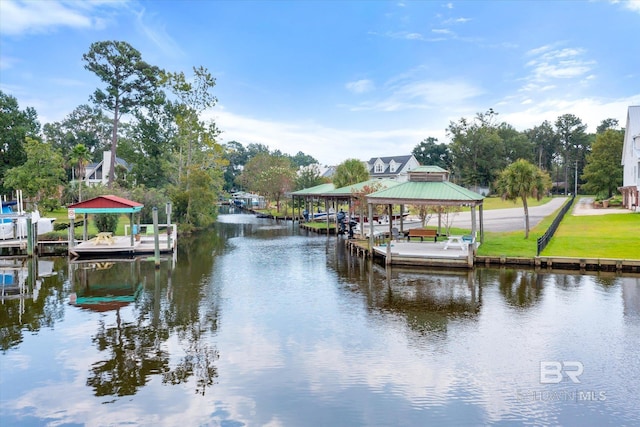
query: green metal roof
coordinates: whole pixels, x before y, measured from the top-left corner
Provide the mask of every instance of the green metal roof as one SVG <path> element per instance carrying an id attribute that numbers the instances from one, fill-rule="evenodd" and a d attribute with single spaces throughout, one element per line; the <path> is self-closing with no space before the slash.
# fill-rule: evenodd
<path id="1" fill-rule="evenodd" d="M 366 200 L 370 203 L 385 204 L 422 204 L 445 205 L 478 205 L 482 203 L 484 196 L 464 188 L 450 182 L 406 182 L 399 185 L 376 192 L 368 195 Z"/>
<path id="2" fill-rule="evenodd" d="M 424 165 L 423 166 L 419 166 L 411 170 L 410 172 L 420 172 L 435 173 L 439 173 L 448 172 L 448 171 L 438 166 L 434 166 Z"/>
<path id="3" fill-rule="evenodd" d="M 290 193 L 291 196 L 317 196 L 332 190 L 336 188 L 333 183 L 327 183 L 321 184 L 316 186 L 305 189 L 300 190 Z"/>
<path id="4" fill-rule="evenodd" d="M 329 191 L 321 195 L 331 197 L 349 197 L 355 192 L 362 191 L 364 187 L 368 186 L 379 185 L 381 189 L 389 188 L 400 184 L 399 182 L 391 179 L 372 179 L 358 183 L 353 184 Z"/>

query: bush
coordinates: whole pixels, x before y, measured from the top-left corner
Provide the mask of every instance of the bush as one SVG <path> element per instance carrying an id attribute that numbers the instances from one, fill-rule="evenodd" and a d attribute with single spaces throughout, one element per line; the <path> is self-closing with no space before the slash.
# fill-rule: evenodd
<path id="1" fill-rule="evenodd" d="M 95 225 L 99 232 L 110 232 L 115 233 L 118 225 L 119 214 L 96 214 L 94 219 Z"/>
<path id="2" fill-rule="evenodd" d="M 60 208 L 61 207 L 60 202 L 58 199 L 48 198 L 49 199 L 45 199 L 40 202 L 41 207 L 47 212 L 51 212 Z"/>

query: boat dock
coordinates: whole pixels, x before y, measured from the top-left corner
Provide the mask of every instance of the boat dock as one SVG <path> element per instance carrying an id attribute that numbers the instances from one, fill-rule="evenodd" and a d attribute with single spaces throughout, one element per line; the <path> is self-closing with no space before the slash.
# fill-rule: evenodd
<path id="1" fill-rule="evenodd" d="M 352 255 L 383 260 L 386 265 L 415 266 L 424 266 L 450 268 L 474 268 L 475 266 L 494 267 L 532 268 L 538 270 L 557 270 L 593 272 L 640 273 L 640 260 L 630 259 L 584 258 L 557 257 L 541 256 L 528 258 L 524 257 L 505 257 L 477 256 L 471 245 L 466 248 L 462 245 L 451 244 L 447 245 L 449 241 L 427 242 L 408 242 L 392 240 L 389 248 L 385 242 L 376 243 L 371 250 L 368 240 L 356 239 L 345 240 L 346 247 Z"/>
<path id="2" fill-rule="evenodd" d="M 132 245 L 132 240 L 130 235 L 120 236 L 112 236 L 107 233 L 99 233 L 99 235 L 89 240 L 81 242 L 69 248 L 69 255 L 76 257 L 92 257 L 110 255 L 131 255 L 154 254 L 156 246 L 155 236 L 147 234 L 141 236 L 139 240 L 134 239 Z M 160 253 L 168 253 L 174 251 L 177 244 L 176 233 L 163 233 L 158 235 L 158 248 Z"/>

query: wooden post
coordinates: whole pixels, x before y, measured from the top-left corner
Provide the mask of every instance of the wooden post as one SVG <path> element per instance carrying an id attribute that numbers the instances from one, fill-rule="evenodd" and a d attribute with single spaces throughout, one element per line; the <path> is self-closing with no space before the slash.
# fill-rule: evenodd
<path id="1" fill-rule="evenodd" d="M 483 217 L 483 203 L 481 203 L 479 207 L 479 212 L 480 232 L 480 243 L 484 243 L 484 236 Z"/>
<path id="2" fill-rule="evenodd" d="M 130 226 L 131 233 L 130 238 L 130 246 L 133 247 L 134 245 L 134 227 L 133 212 L 129 214 Z"/>
<path id="3" fill-rule="evenodd" d="M 31 217 L 27 217 L 26 219 L 27 235 L 27 254 L 30 258 L 33 254 L 34 240 L 33 226 Z"/>
<path id="4" fill-rule="evenodd" d="M 73 248 L 75 244 L 75 222 L 73 218 L 71 218 L 70 221 L 70 226 L 68 230 L 68 245 L 69 249 Z"/>
<path id="5" fill-rule="evenodd" d="M 158 214 L 157 207 L 153 207 L 152 215 L 153 219 L 154 235 L 154 246 L 155 264 L 155 268 L 159 268 L 160 264 L 160 260 L 159 239 L 158 218 Z"/>
<path id="6" fill-rule="evenodd" d="M 369 239 L 370 245 L 370 250 L 373 251 L 374 243 L 374 226 L 372 218 L 373 218 L 373 205 L 369 203 L 368 206 L 368 214 L 370 229 L 370 234 Z M 362 227 L 361 227 L 363 235 L 364 235 L 364 223 L 362 223 Z"/>
<path id="7" fill-rule="evenodd" d="M 171 202 L 167 202 L 166 204 L 167 226 L 167 247 L 169 250 L 172 246 L 171 243 L 172 235 L 173 231 L 171 221 L 172 206 Z"/>
<path id="8" fill-rule="evenodd" d="M 475 205 L 471 205 L 471 233 L 474 239 L 474 242 L 477 235 L 476 216 L 476 209 Z"/>
<path id="9" fill-rule="evenodd" d="M 83 240 L 86 241 L 88 240 L 88 214 L 84 213 L 86 214 L 83 214 Z"/>

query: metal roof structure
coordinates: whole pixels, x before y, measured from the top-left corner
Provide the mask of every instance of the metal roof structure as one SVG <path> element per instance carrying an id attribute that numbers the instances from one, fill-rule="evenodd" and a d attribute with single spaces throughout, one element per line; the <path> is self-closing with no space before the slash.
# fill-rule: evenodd
<path id="1" fill-rule="evenodd" d="M 403 205 L 407 204 L 416 205 L 447 206 L 470 206 L 472 219 L 472 235 L 476 236 L 476 220 L 475 209 L 479 206 L 480 241 L 484 241 L 483 222 L 483 204 L 484 196 L 448 181 L 449 172 L 437 166 L 421 166 L 409 172 L 409 181 L 400 184 L 389 188 L 372 193 L 366 196 L 370 218 L 373 214 L 373 205 L 389 205 L 389 212 L 392 205 Z M 373 226 L 371 224 L 370 243 L 373 248 Z M 391 235 L 392 229 L 390 221 L 389 234 Z"/>
<path id="2" fill-rule="evenodd" d="M 112 213 L 133 213 L 138 212 L 143 208 L 143 204 L 113 195 L 103 195 L 98 197 L 71 205 L 68 206 L 68 209 L 74 209 L 76 213 L 85 214 Z"/>
<path id="3" fill-rule="evenodd" d="M 359 192 L 363 190 L 367 186 L 371 187 L 379 184 L 381 190 L 382 189 L 389 188 L 400 184 L 401 183 L 392 179 L 374 179 L 369 180 L 335 189 L 322 194 L 322 196 L 329 197 L 334 197 L 338 198 L 343 197 L 352 197 L 354 192 Z"/>
<path id="4" fill-rule="evenodd" d="M 413 204 L 418 205 L 422 204 L 435 205 L 461 205 L 476 206 L 483 203 L 484 196 L 447 181 L 435 182 L 422 182 L 410 181 L 367 195 L 367 202 L 377 204 Z"/>
<path id="5" fill-rule="evenodd" d="M 304 189 L 289 193 L 290 195 L 296 197 L 317 196 L 335 189 L 334 183 L 327 183 L 321 184 L 316 186 Z"/>

